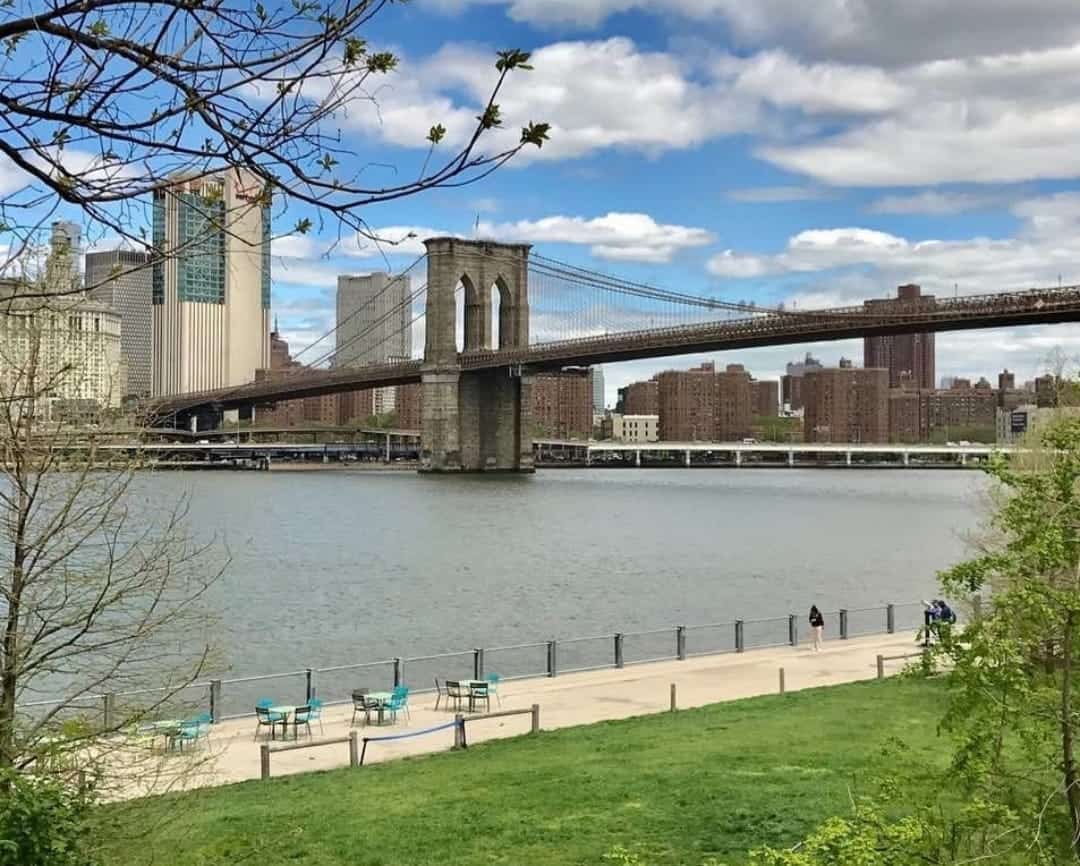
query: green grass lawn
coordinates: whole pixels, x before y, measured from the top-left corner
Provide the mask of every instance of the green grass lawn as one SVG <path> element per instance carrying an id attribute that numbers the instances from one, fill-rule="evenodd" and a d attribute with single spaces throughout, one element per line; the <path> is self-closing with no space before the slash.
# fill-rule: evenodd
<path id="1" fill-rule="evenodd" d="M 848 811 L 850 785 L 881 765 L 880 749 L 888 738 L 901 738 L 924 760 L 941 765 L 948 750 L 935 734 L 945 688 L 940 682 L 894 679 L 719 704 L 700 709 L 586 726 L 475 746 L 467 750 L 365 767 L 252 782 L 104 808 L 107 864 L 316 864 L 320 866 L 504 864 L 602 864 L 603 854 L 617 844 L 638 852 L 649 864 L 698 864 L 710 854 L 741 863 L 748 849 L 763 844 L 792 845 L 826 816 Z"/>

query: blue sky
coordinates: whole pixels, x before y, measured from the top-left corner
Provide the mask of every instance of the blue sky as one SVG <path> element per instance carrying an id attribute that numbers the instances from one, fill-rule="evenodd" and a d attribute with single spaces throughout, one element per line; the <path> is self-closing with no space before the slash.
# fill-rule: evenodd
<path id="1" fill-rule="evenodd" d="M 433 122 L 447 125 L 449 148 L 466 134 L 493 80 L 495 50 L 513 47 L 534 51 L 535 71 L 514 73 L 500 101 L 509 137 L 530 120 L 552 123 L 551 142 L 476 185 L 369 208 L 363 217 L 388 239 L 442 232 L 472 237 L 479 217 L 482 236 L 533 243 L 545 255 L 682 291 L 806 307 L 852 302 L 891 294 L 898 283 L 920 282 L 928 292 L 952 295 L 1080 280 L 1080 4 L 1066 0 L 910 0 L 902 4 L 863 0 L 418 0 L 382 12 L 368 40 L 399 52 L 402 64 L 367 101 L 351 108 L 341 127 L 357 161 L 387 163 L 386 179 L 415 172 L 424 156 L 423 135 Z M 274 307 L 286 336 L 299 347 L 332 325 L 335 276 L 384 268 L 382 251 L 347 243 L 324 255 L 332 230 L 319 236 L 281 237 L 274 247 Z M 1041 372 L 1051 348 L 1080 355 L 1080 327 L 1056 326 L 938 336 L 938 375 L 993 376 L 1006 365 L 1024 379 Z M 715 356 L 718 363 L 743 362 L 758 378 L 773 377 L 808 348 L 830 363 L 844 354 L 861 361 L 860 343 L 755 350 Z M 697 356 L 614 365 L 606 370 L 609 402 L 618 386 L 661 369 L 697 363 Z M 388 256 L 391 267 L 412 259 L 419 242 L 413 239 Z M 299 215 L 293 209 L 274 228 L 284 234 Z"/>

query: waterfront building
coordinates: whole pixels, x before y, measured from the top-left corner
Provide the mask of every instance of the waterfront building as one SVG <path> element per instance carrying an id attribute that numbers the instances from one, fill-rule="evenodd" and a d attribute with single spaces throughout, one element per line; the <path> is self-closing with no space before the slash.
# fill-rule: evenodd
<path id="1" fill-rule="evenodd" d="M 539 435 L 559 439 L 589 439 L 592 433 L 593 401 L 593 389 L 591 371 L 587 369 L 571 369 L 553 373 L 542 373 L 535 376 L 531 389 L 531 404 L 532 418 Z"/>
<path id="2" fill-rule="evenodd" d="M 751 377 L 742 365 L 728 365 L 724 371 L 717 372 L 714 363 L 707 362 L 696 368 L 683 371 L 666 371 L 658 375 L 659 439 L 666 441 L 734 441 L 751 435 L 753 416 L 753 402 L 751 392 Z"/>
<path id="3" fill-rule="evenodd" d="M 593 399 L 593 408 L 595 413 L 603 414 L 606 408 L 605 401 L 605 383 L 603 369 L 601 366 L 592 367 Z"/>
<path id="4" fill-rule="evenodd" d="M 647 415 L 659 413 L 659 382 L 654 376 L 651 380 L 636 382 L 619 389 L 616 411 L 625 414 Z"/>
<path id="5" fill-rule="evenodd" d="M 889 437 L 892 442 L 912 443 L 960 439 L 990 441 L 995 438 L 997 410 L 999 406 L 999 395 L 984 377 L 972 386 L 970 379 L 954 377 L 950 388 L 928 390 L 915 388 L 910 379 L 904 378 L 900 388 L 889 390 Z"/>
<path id="6" fill-rule="evenodd" d="M 780 383 L 775 380 L 751 380 L 752 414 L 754 418 L 768 417 L 773 418 L 777 417 L 779 412 Z"/>
<path id="7" fill-rule="evenodd" d="M 659 415 L 624 415 L 616 413 L 612 413 L 606 417 L 602 426 L 605 438 L 628 443 L 644 443 L 655 442 L 659 440 Z"/>
<path id="8" fill-rule="evenodd" d="M 908 374 L 918 388 L 929 390 L 935 388 L 935 335 L 931 333 L 918 333 L 868 337 L 864 338 L 864 368 L 884 368 L 888 370 L 890 387 L 900 387 L 901 375 Z M 917 311 L 933 309 L 937 303 L 933 295 L 922 295 L 920 285 L 910 284 L 898 287 L 897 297 L 892 299 L 873 299 L 864 301 L 864 309 L 868 312 L 886 315 L 908 310 Z"/>
<path id="9" fill-rule="evenodd" d="M 419 383 L 397 386 L 397 428 L 407 430 L 420 430 L 422 425 L 422 389 Z"/>
<path id="10" fill-rule="evenodd" d="M 855 443 L 864 442 L 888 442 L 889 424 L 889 370 L 882 368 L 854 368 L 849 360 L 841 359 L 838 368 L 822 368 L 807 371 L 803 379 L 802 393 L 804 400 L 804 441 L 811 442 Z"/>
<path id="11" fill-rule="evenodd" d="M 155 191 L 153 202 L 153 242 L 159 253 L 152 272 L 152 395 L 165 396 L 249 383 L 255 378 L 255 371 L 269 366 L 270 298 L 270 210 L 259 179 L 243 169 L 230 169 L 217 175 L 176 179 L 171 185 Z"/>
<path id="12" fill-rule="evenodd" d="M 87 253 L 85 257 L 85 284 L 88 294 L 93 300 L 111 307 L 121 316 L 121 350 L 127 369 L 127 388 L 129 394 L 142 398 L 150 396 L 152 383 L 152 272 L 149 255 L 141 251 L 116 249 L 105 251 Z"/>

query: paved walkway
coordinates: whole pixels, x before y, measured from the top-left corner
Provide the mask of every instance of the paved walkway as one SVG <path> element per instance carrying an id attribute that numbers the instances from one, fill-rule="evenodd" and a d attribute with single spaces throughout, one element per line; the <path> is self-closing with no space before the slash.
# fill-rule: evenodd
<path id="1" fill-rule="evenodd" d="M 668 661 L 504 683 L 500 685 L 501 707 L 493 700 L 492 710 L 526 708 L 539 703 L 541 728 L 553 729 L 661 712 L 669 708 L 671 683 L 676 685 L 678 706 L 683 709 L 778 691 L 779 669 L 783 666 L 787 691 L 875 678 L 877 655 L 897 655 L 917 651 L 914 632 L 827 642 L 818 654 L 806 646 L 751 650 L 741 654 L 701 656 L 682 661 Z M 169 756 L 164 763 L 175 787 L 187 788 L 257 779 L 260 775 L 260 741 L 254 743 L 255 717 L 216 724 L 206 744 L 191 755 Z M 271 775 L 275 776 L 347 766 L 349 745 L 341 743 L 271 754 Z M 400 716 L 397 724 L 356 728 L 361 737 L 406 733 L 447 723 L 454 717 L 451 709 L 433 710 L 434 694 L 410 696 L 411 720 Z M 365 763 L 385 761 L 408 755 L 443 751 L 453 746 L 453 728 L 428 735 L 369 745 Z M 470 722 L 466 730 L 469 743 L 523 734 L 530 730 L 530 716 L 526 715 Z M 323 731 L 315 724 L 313 741 L 349 735 L 352 705 L 324 707 Z M 886 663 L 886 674 L 901 670 L 903 662 Z M 129 795 L 140 794 L 137 781 L 125 791 Z"/>

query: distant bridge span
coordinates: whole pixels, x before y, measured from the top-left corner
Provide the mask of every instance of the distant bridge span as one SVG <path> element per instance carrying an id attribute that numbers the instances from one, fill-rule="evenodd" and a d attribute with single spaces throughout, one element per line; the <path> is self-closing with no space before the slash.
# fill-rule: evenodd
<path id="1" fill-rule="evenodd" d="M 753 306 L 691 296 L 621 280 L 537 256 L 531 261 L 529 245 L 434 237 L 425 241 L 427 266 L 424 308 L 424 359 L 354 368 L 296 370 L 257 383 L 158 400 L 149 407 L 152 417 L 180 421 L 186 416 L 395 384 L 422 383 L 422 429 L 421 464 L 423 471 L 534 471 L 530 413 L 532 373 L 549 369 L 685 354 L 919 332 L 931 332 L 1080 321 L 1080 285 L 940 299 L 919 298 L 820 310 L 759 310 Z M 672 327 L 638 329 L 549 342 L 530 340 L 529 274 L 557 282 L 564 301 L 596 290 L 615 299 L 635 296 L 707 312 L 740 310 L 744 317 Z M 493 350 L 493 303 L 498 295 L 498 348 Z M 458 323 L 458 287 L 464 291 L 464 322 Z M 458 350 L 457 335 L 464 332 L 464 352 Z M 420 289 L 399 306 L 408 307 Z"/>
<path id="2" fill-rule="evenodd" d="M 904 311 L 900 303 L 888 315 L 854 307 L 772 314 L 698 325 L 632 331 L 534 345 L 524 348 L 458 353 L 458 362 L 463 372 L 515 367 L 538 371 L 656 357 L 919 332 L 951 331 L 1080 321 L 1080 285 L 939 299 L 933 309 Z M 421 382 L 423 360 L 354 368 L 306 370 L 248 385 L 163 399 L 152 404 L 152 413 L 160 417 L 207 407 L 229 409 L 375 387 Z"/>

